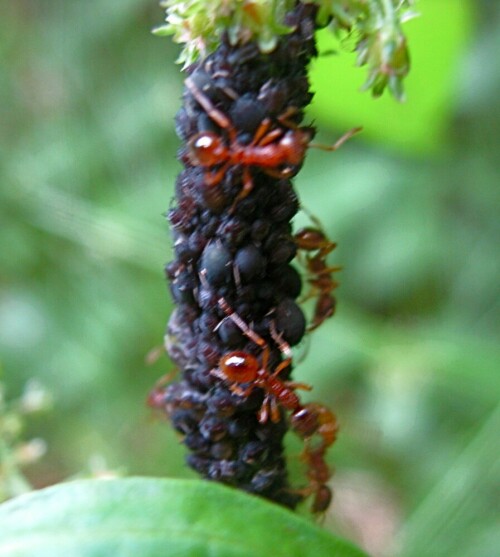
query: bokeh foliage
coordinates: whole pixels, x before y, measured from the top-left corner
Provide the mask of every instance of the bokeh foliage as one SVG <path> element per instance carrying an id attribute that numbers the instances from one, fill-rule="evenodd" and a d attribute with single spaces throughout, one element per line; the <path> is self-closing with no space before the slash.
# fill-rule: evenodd
<path id="1" fill-rule="evenodd" d="M 454 0 L 421 0 L 417 6 L 422 16 L 408 24 L 414 69 L 408 80 L 408 103 L 402 108 L 389 98 L 375 101 L 357 89 L 364 79 L 363 69 L 351 74 L 352 56 L 339 44 L 337 56 L 318 60 L 313 76 L 318 95 L 311 112 L 325 142 L 353 126 L 364 124 L 366 131 L 334 154 L 312 151 L 297 183 L 303 204 L 321 219 L 339 247 L 332 260 L 343 265 L 338 314 L 300 350 L 309 353 L 297 369 L 297 378 L 315 384 L 315 391 L 339 413 L 343 432 L 334 451 L 336 502 L 325 526 L 365 544 L 375 553 L 387 555 L 389 542 L 369 535 L 375 515 L 390 525 L 388 537 L 401 556 L 491 555 L 500 542 L 495 538 L 494 487 L 499 475 L 498 350 L 498 193 L 500 12 L 497 2 Z M 143 357 L 159 343 L 171 306 L 161 267 L 170 258 L 170 238 L 162 213 L 168 208 L 178 166 L 173 117 L 180 103 L 182 83 L 175 46 L 150 34 L 163 15 L 155 2 L 136 0 L 79 2 L 22 0 L 4 4 L 0 27 L 0 220 L 0 358 L 8 394 L 17 398 L 30 378 L 37 378 L 54 396 L 53 412 L 31 420 L 27 437 L 44 437 L 49 453 L 28 471 L 29 480 L 40 487 L 73 475 L 98 473 L 103 467 L 141 475 L 192 476 L 182 465 L 182 450 L 169 427 L 152 419 L 143 402 L 156 378 L 172 368 L 165 357 L 149 368 Z"/>

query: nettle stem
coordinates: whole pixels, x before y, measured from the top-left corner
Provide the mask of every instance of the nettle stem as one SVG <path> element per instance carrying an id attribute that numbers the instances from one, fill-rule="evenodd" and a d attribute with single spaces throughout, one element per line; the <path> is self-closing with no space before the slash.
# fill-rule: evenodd
<path id="1" fill-rule="evenodd" d="M 150 395 L 149 404 L 167 415 L 189 451 L 187 464 L 207 479 L 219 481 L 262 496 L 292 508 L 311 494 L 313 512 L 325 511 L 331 499 L 326 452 L 336 439 L 337 425 L 334 414 L 320 403 L 302 403 L 300 392 L 312 387 L 292 381 L 293 346 L 335 312 L 335 268 L 327 265 L 327 257 L 335 247 L 317 223 L 293 234 L 291 220 L 299 209 L 299 201 L 291 180 L 301 167 L 316 129 L 302 124 L 305 108 L 312 100 L 307 73 L 310 60 L 316 55 L 314 33 L 318 26 L 319 2 L 272 2 L 235 2 L 232 15 L 210 10 L 220 2 L 206 2 L 206 23 L 218 30 L 225 21 L 215 49 L 207 29 L 200 30 L 200 14 L 188 11 L 190 3 L 166 2 L 169 12 L 167 31 L 176 33 L 175 21 L 184 14 L 183 34 L 199 33 L 184 57 L 187 64 L 183 104 L 176 117 L 176 130 L 183 143 L 178 156 L 184 168 L 176 180 L 175 203 L 167 213 L 174 239 L 175 258 L 165 269 L 176 307 L 168 323 L 165 346 L 180 372 L 180 381 L 168 384 L 160 382 Z M 300 488 L 289 486 L 283 440 L 289 428 L 303 440 L 302 460 L 306 467 L 306 480 Z M 297 300 L 314 298 L 314 312 L 309 324 Z M 290 263 L 301 250 L 307 288 L 302 288 L 301 273 Z M 289 8 L 276 21 L 277 6 Z M 203 56 L 193 62 L 195 51 Z"/>

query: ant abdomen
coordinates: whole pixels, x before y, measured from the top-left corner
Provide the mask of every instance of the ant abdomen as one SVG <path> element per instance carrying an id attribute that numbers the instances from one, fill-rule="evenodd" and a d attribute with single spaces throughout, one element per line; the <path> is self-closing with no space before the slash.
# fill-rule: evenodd
<path id="1" fill-rule="evenodd" d="M 331 503 L 333 496 L 332 492 L 328 485 L 324 484 L 318 486 L 314 494 L 314 498 L 311 507 L 311 512 L 315 514 L 319 514 L 323 513 L 327 511 Z"/>

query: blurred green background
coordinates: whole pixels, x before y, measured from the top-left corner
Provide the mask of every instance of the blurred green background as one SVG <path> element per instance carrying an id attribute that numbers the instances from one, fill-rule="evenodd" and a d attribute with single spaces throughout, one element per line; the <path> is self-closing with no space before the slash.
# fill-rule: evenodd
<path id="1" fill-rule="evenodd" d="M 324 32 L 320 37 L 321 51 L 336 50 L 314 62 L 312 78 L 317 95 L 310 111 L 324 142 L 331 142 L 351 126 L 364 125 L 364 131 L 335 154 L 312 151 L 296 183 L 304 206 L 321 219 L 331 237 L 340 243 L 331 261 L 342 266 L 338 313 L 298 350 L 306 356 L 296 371 L 297 378 L 311 383 L 341 419 L 342 434 L 331 455 L 335 501 L 324 526 L 365 546 L 373 555 L 490 557 L 499 547 L 494 504 L 500 473 L 498 438 L 500 429 L 498 319 L 498 235 L 500 119 L 500 10 L 497 1 L 422 0 L 416 4 L 421 16 L 407 24 L 414 69 L 407 81 L 408 102 L 401 106 L 388 97 L 377 100 L 359 91 L 366 70 L 355 68 L 348 40 L 334 44 Z M 170 257 L 170 236 L 162 214 L 168 209 L 179 164 L 174 160 L 178 144 L 172 120 L 180 104 L 183 77 L 174 62 L 178 47 L 149 33 L 164 17 L 156 2 L 148 0 L 19 1 L 2 3 L 0 30 L 0 366 L 8 396 L 17 398 L 28 380 L 36 378 L 53 396 L 52 410 L 31 417 L 24 437 L 43 437 L 48 453 L 25 471 L 37 488 L 77 475 L 121 471 L 128 474 L 192 477 L 183 464 L 183 449 L 168 426 L 152 418 L 143 401 L 156 379 L 172 367 L 165 357 L 147 367 L 144 356 L 161 341 L 171 304 L 161 267 Z M 291 460 L 299 483 L 298 443 L 290 441 Z"/>

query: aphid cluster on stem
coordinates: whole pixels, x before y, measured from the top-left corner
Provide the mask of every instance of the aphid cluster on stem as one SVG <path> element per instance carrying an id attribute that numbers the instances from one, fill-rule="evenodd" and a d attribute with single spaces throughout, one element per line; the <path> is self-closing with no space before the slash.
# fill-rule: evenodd
<path id="1" fill-rule="evenodd" d="M 168 324 L 165 339 L 166 350 L 182 374 L 179 382 L 160 381 L 148 398 L 149 404 L 167 415 L 189 449 L 188 464 L 206 478 L 238 487 L 293 508 L 304 498 L 313 494 L 312 511 L 323 512 L 328 506 L 331 494 L 327 484 L 330 474 L 324 455 L 335 439 L 337 427 L 334 415 L 319 403 L 302 403 L 297 391 L 310 389 L 309 385 L 292 381 L 293 347 L 301 341 L 306 331 L 317 328 L 335 310 L 333 268 L 329 267 L 325 259 L 335 246 L 320 229 L 307 228 L 293 235 L 291 221 L 300 206 L 290 179 L 300 170 L 315 128 L 301 125 L 304 109 L 311 101 L 306 67 L 314 54 L 315 5 L 299 3 L 284 22 L 295 30 L 281 38 L 272 53 L 263 54 L 255 43 L 233 45 L 223 35 L 220 47 L 204 60 L 188 68 L 182 107 L 176 117 L 176 131 L 184 143 L 178 154 L 184 168 L 176 180 L 175 201 L 167 214 L 173 232 L 175 259 L 164 268 L 176 307 Z M 306 466 L 307 486 L 300 489 L 289 486 L 282 439 L 289 428 L 305 442 L 302 458 Z M 303 252 L 309 289 L 305 297 L 316 296 L 316 306 L 312 322 L 308 324 L 298 302 L 303 287 L 300 274 L 291 263 L 298 251 Z"/>

